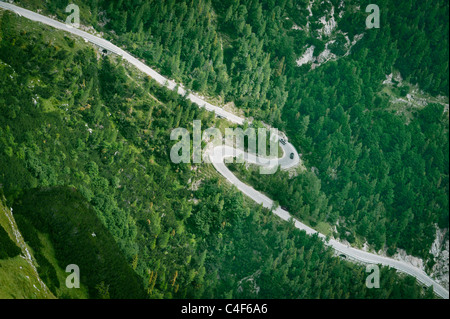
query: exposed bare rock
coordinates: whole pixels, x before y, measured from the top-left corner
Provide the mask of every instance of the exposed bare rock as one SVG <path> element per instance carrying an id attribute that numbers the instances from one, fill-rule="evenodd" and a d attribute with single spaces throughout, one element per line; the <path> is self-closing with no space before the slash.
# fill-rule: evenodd
<path id="1" fill-rule="evenodd" d="M 432 269 L 431 276 L 444 287 L 449 290 L 449 229 L 439 229 L 436 224 L 436 236 L 435 240 L 432 245 L 430 252 L 434 257 L 435 264 Z"/>

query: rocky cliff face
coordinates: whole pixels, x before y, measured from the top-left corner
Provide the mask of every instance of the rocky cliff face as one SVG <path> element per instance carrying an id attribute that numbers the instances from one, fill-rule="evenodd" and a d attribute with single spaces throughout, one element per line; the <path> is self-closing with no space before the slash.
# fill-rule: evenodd
<path id="1" fill-rule="evenodd" d="M 303 30 L 309 36 L 323 43 L 324 48 L 320 50 L 314 45 L 306 45 L 303 55 L 297 59 L 297 66 L 301 66 L 306 64 L 310 64 L 312 70 L 332 60 L 336 60 L 351 54 L 351 49 L 365 34 L 355 35 L 353 39 L 350 39 L 347 34 L 339 30 L 337 21 L 342 18 L 345 12 L 344 10 L 345 6 L 342 0 L 337 9 L 329 0 L 318 2 L 311 0 L 307 8 L 309 12 L 306 25 L 302 26 L 295 25 L 291 28 L 295 30 Z M 316 13 L 323 12 L 319 16 L 313 14 L 312 7 Z M 350 10 L 360 10 L 359 6 L 358 8 L 348 9 Z"/>
<path id="2" fill-rule="evenodd" d="M 436 262 L 432 269 L 431 275 L 444 287 L 448 290 L 449 288 L 449 229 L 439 229 L 436 225 L 436 236 L 435 240 L 432 245 L 430 252 L 434 257 L 435 262 Z"/>

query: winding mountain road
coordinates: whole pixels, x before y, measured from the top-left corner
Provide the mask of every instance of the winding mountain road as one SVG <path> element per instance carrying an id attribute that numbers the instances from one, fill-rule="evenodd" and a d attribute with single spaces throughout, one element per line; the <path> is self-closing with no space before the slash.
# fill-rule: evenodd
<path id="1" fill-rule="evenodd" d="M 449 299 L 449 292 L 420 269 L 401 261 L 371 253 L 347 246 L 333 239 L 327 241 L 324 235 L 295 219 L 285 210 L 279 207 L 273 212 L 285 221 L 293 220 L 296 227 L 311 235 L 316 234 L 340 254 L 344 254 L 350 259 L 369 264 L 379 264 L 391 267 L 415 277 L 420 282 L 427 286 L 432 285 L 436 294 L 445 299 Z M 0 8 L 12 11 L 28 19 L 45 24 L 81 37 L 90 42 L 100 47 L 118 55 L 161 84 L 172 90 L 176 89 L 179 94 L 185 96 L 187 92 L 182 86 L 163 76 L 123 50 L 106 40 L 36 13 L 11 4 L 0 1 Z M 226 146 L 218 146 L 210 149 L 207 155 L 217 171 L 246 195 L 256 202 L 269 209 L 273 209 L 273 201 L 268 197 L 242 182 L 227 168 L 224 162 L 226 158 L 243 155 L 246 161 L 253 164 L 264 166 L 274 165 L 266 158 L 260 157 Z M 186 97 L 196 104 L 236 124 L 243 124 L 246 120 L 205 101 L 195 93 L 189 93 Z M 299 156 L 293 145 L 288 142 L 284 145 L 280 143 L 284 154 L 277 162 L 281 169 L 295 168 L 300 162 Z M 294 159 L 289 158 L 290 153 L 294 153 Z"/>

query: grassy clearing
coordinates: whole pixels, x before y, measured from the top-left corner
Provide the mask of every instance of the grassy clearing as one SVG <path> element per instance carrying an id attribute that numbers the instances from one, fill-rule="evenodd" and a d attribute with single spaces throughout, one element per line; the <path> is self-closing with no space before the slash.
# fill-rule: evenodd
<path id="1" fill-rule="evenodd" d="M 324 234 L 325 236 L 330 235 L 331 237 L 332 233 L 331 226 L 329 223 L 321 221 L 314 227 L 318 232 Z"/>
<path id="2" fill-rule="evenodd" d="M 43 299 L 54 298 L 53 296 L 39 290 L 40 284 L 37 279 L 33 270 L 25 259 L 20 256 L 15 256 L 17 257 L 0 260 L 0 299 Z"/>
<path id="3" fill-rule="evenodd" d="M 52 294 L 41 290 L 39 280 L 36 276 L 36 274 L 30 265 L 23 257 L 19 255 L 12 258 L 0 259 L 0 299 L 51 299 L 55 298 Z M 6 215 L 6 210 L 8 209 L 0 200 L 0 227 L 3 227 L 13 242 L 16 242 L 13 230 Z"/>
<path id="4" fill-rule="evenodd" d="M 57 277 L 59 282 L 62 283 L 59 288 L 55 288 L 57 292 L 57 296 L 60 296 L 65 299 L 88 299 L 89 295 L 87 287 L 82 283 L 80 283 L 80 289 L 71 289 L 67 288 L 64 284 L 66 279 L 68 275 L 59 265 L 55 255 L 55 251 L 48 234 L 44 234 L 40 232 L 37 234 L 42 245 L 41 252 L 45 258 L 49 261 L 56 271 Z"/>

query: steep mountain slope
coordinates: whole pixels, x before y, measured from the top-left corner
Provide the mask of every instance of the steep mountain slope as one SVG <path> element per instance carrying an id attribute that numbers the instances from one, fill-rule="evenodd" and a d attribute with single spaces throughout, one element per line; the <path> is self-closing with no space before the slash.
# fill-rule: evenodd
<path id="1" fill-rule="evenodd" d="M 30 253 L 31 249 L 24 241 L 15 221 L 12 210 L 7 208 L 4 203 L 4 198 L 0 202 L 0 299 L 41 299 L 56 298 L 48 289 L 41 279 L 36 269 L 36 262 L 34 257 Z"/>
<path id="2" fill-rule="evenodd" d="M 70 265 L 77 265 L 80 270 L 80 284 L 88 289 L 88 298 L 95 298 L 136 299 L 145 297 L 143 286 L 141 281 L 121 253 L 112 237 L 96 215 L 94 210 L 76 190 L 72 188 L 57 187 L 52 188 L 26 191 L 23 196 L 16 201 L 14 207 L 16 219 L 25 239 L 32 249 L 41 267 L 45 265 L 45 269 L 40 269 L 41 276 L 45 281 L 50 290 L 61 296 L 64 290 L 59 288 L 65 285 L 65 280 L 61 280 L 56 273 L 55 266 L 65 269 Z M 51 243 L 57 265 L 51 264 L 45 256 L 46 242 Z"/>
<path id="3" fill-rule="evenodd" d="M 434 132 L 427 130 L 418 113 L 413 124 L 405 126 L 394 109 L 399 107 L 391 99 L 382 83 L 388 75 L 398 70 L 406 81 L 433 95 L 445 95 L 448 102 L 448 1 L 429 2 L 408 0 L 400 2 L 383 0 L 379 2 L 381 25 L 379 29 L 367 29 L 365 21 L 368 15 L 365 10 L 370 1 L 352 1 L 328 0 L 324 1 L 292 0 L 281 1 L 255 0 L 190 2 L 126 1 L 110 1 L 85 1 L 80 5 L 82 22 L 120 45 L 170 77 L 179 80 L 188 87 L 218 98 L 222 102 L 234 101 L 247 115 L 264 120 L 286 131 L 297 149 L 301 151 L 309 169 L 317 174 L 308 178 L 321 188 L 320 196 L 309 198 L 320 209 L 302 210 L 302 201 L 291 201 L 298 214 L 317 223 L 330 223 L 342 240 L 366 242 L 375 250 L 389 249 L 389 254 L 395 254 L 398 248 L 425 260 L 428 268 L 432 267 L 433 260 L 429 252 L 435 236 L 435 223 L 442 229 L 448 228 L 448 169 L 448 157 L 443 150 L 448 149 L 447 126 L 445 109 L 433 120 Z M 66 16 L 64 0 L 50 4 L 21 0 L 22 5 L 54 15 L 64 22 Z M 296 61 L 306 52 L 319 61 L 298 67 Z M 300 176 L 289 181 L 284 189 L 296 190 L 305 178 Z M 414 175 L 417 170 L 426 171 L 425 175 Z M 410 94 L 403 87 L 401 93 Z M 340 58 L 328 59 L 333 54 Z"/>
<path id="4" fill-rule="evenodd" d="M 246 203 L 240 194 L 226 188 L 221 180 L 210 179 L 214 174 L 207 165 L 175 165 L 169 162 L 170 130 L 178 126 L 189 127 L 193 119 L 202 119 L 206 126 L 220 125 L 220 121 L 181 98 L 162 89 L 118 61 L 101 57 L 99 53 L 80 41 L 51 30 L 5 15 L 1 18 L 3 35 L 0 54 L 2 60 L 1 99 L 1 180 L 8 200 L 19 207 L 33 195 L 25 190 L 63 185 L 73 185 L 92 206 L 96 214 L 112 235 L 129 263 L 141 277 L 151 298 L 249 296 L 255 297 L 330 298 L 369 297 L 377 298 L 424 297 L 423 289 L 414 281 L 384 268 L 382 280 L 398 283 L 383 290 L 368 290 L 365 286 L 364 268 L 335 258 L 317 238 L 312 238 L 275 219 L 270 212 Z M 255 278 L 261 290 L 243 288 L 242 283 L 262 269 L 263 276 Z M 192 191 L 188 189 L 193 180 L 207 179 L 206 186 Z M 57 190 L 52 195 L 57 203 L 59 191 L 63 196 L 66 192 Z M 44 214 L 52 212 L 44 201 Z M 129 80 L 127 73 L 138 79 L 137 83 Z M 29 201 L 29 206 L 41 201 Z M 56 213 L 62 209 L 60 201 Z"/>

